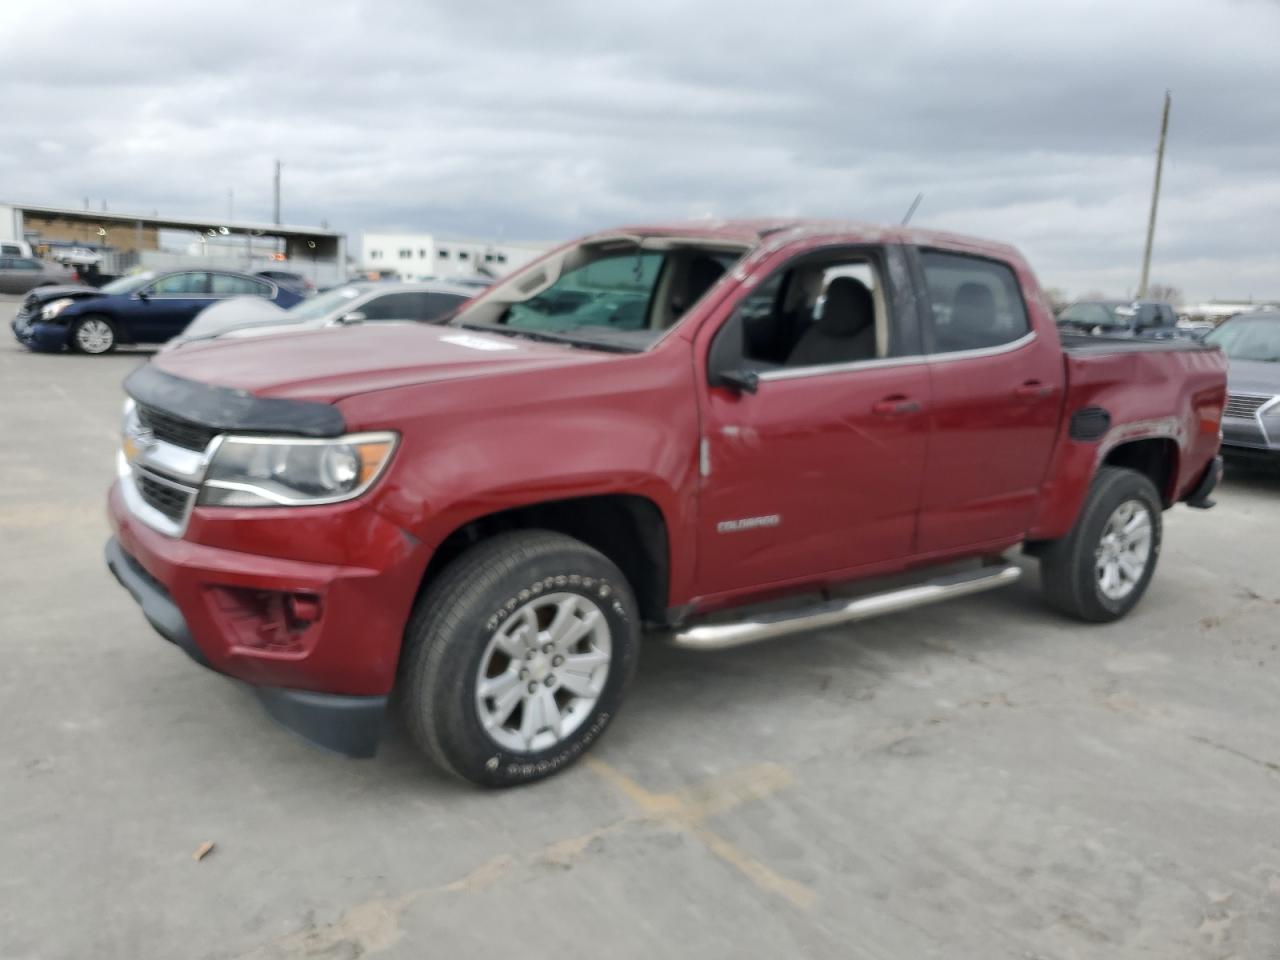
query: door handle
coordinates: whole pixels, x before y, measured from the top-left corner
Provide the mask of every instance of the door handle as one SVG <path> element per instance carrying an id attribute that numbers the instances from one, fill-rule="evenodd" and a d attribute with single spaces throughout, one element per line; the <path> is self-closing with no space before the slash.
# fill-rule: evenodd
<path id="1" fill-rule="evenodd" d="M 921 408 L 920 402 L 900 394 L 895 394 L 873 403 L 871 410 L 874 414 L 882 416 L 895 416 L 918 412 Z"/>
<path id="2" fill-rule="evenodd" d="M 1053 391 L 1053 387 L 1045 384 L 1037 380 L 1031 380 L 1025 382 L 1016 388 L 1014 392 L 1017 398 L 1026 400 L 1039 399 L 1049 396 Z"/>

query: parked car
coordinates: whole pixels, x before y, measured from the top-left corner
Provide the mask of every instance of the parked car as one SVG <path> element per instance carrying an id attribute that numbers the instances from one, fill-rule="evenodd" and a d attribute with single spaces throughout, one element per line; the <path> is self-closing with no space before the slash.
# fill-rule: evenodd
<path id="1" fill-rule="evenodd" d="M 1031 270 L 1012 247 L 899 227 L 880 229 L 799 221 L 729 221 L 615 230 L 566 245 L 482 292 L 444 325 L 365 324 L 243 343 L 217 342 L 161 354 L 129 376 L 118 477 L 109 494 L 108 565 L 158 631 L 205 666 L 249 683 L 277 720 L 316 742 L 353 755 L 372 754 L 393 685 L 413 740 L 441 767 L 480 784 L 510 785 L 545 777 L 575 762 L 614 722 L 646 631 L 690 649 L 709 650 L 842 623 L 1013 583 L 1022 570 L 1001 555 L 1020 546 L 1038 558 L 1049 604 L 1083 621 L 1110 622 L 1130 612 L 1150 584 L 1160 552 L 1163 512 L 1180 503 L 1206 508 L 1221 471 L 1218 428 L 1226 391 L 1226 357 L 1197 342 L 1059 336 Z M 829 587 L 907 571 L 914 581 L 831 600 Z M 753 602 L 787 597 L 791 606 L 762 613 Z"/>
<path id="2" fill-rule="evenodd" d="M 190 343 L 216 338 L 239 338 L 260 336 L 363 322 L 430 322 L 448 314 L 477 293 L 476 289 L 438 282 L 405 284 L 358 282 L 330 290 L 298 303 L 286 310 L 277 309 L 270 302 L 242 299 L 214 305 L 202 311 L 183 333 L 169 342 L 164 349 L 175 349 Z"/>
<path id="3" fill-rule="evenodd" d="M 49 251 L 49 258 L 61 263 L 74 266 L 87 266 L 100 264 L 103 259 L 102 254 L 87 247 L 75 246 L 55 247 Z"/>
<path id="4" fill-rule="evenodd" d="M 15 294 L 23 294 L 33 289 L 73 283 L 78 279 L 74 269 L 32 257 L 14 256 L 0 256 L 0 293 Z"/>
<path id="5" fill-rule="evenodd" d="M 33 252 L 29 243 L 25 241 L 0 241 L 0 257 L 19 257 L 28 258 L 33 256 Z"/>
<path id="6" fill-rule="evenodd" d="M 256 271 L 254 275 L 265 278 L 306 296 L 310 295 L 316 291 L 316 286 L 313 281 L 296 272 L 274 269 Z"/>
<path id="7" fill-rule="evenodd" d="M 217 270 L 184 270 L 158 274 L 146 272 L 118 279 L 98 289 L 85 286 L 54 286 L 33 290 L 23 301 L 12 325 L 16 337 L 32 350 L 59 350 L 67 348 L 90 354 L 105 354 L 121 343 L 143 344 L 162 343 L 182 332 L 196 315 L 213 302 L 234 297 L 258 297 L 286 308 L 304 299 L 298 294 L 263 278 Z"/>
<path id="8" fill-rule="evenodd" d="M 1239 314 L 1226 321 L 1205 337 L 1205 342 L 1221 348 L 1229 359 L 1228 398 L 1222 422 L 1223 452 L 1235 458 L 1254 460 L 1280 467 L 1280 311 L 1258 311 Z"/>
<path id="9" fill-rule="evenodd" d="M 1057 317 L 1058 326 L 1065 330 L 1096 335 L 1138 337 L 1153 339 L 1172 339 L 1186 337 L 1191 335 L 1178 327 L 1178 317 L 1172 306 L 1166 302 L 1143 300 L 1090 300 L 1073 303 L 1062 310 Z"/>

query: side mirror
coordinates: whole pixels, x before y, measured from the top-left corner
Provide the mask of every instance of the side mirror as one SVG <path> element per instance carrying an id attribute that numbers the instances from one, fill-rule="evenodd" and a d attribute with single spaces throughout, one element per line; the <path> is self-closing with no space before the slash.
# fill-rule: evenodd
<path id="1" fill-rule="evenodd" d="M 360 311 L 353 311 L 344 315 L 340 318 L 339 322 L 343 324 L 354 324 L 364 322 L 367 318 L 366 314 Z"/>
<path id="2" fill-rule="evenodd" d="M 726 387 L 739 393 L 748 393 L 753 394 L 757 393 L 759 384 L 759 375 L 754 371 L 742 369 L 718 371 L 712 378 L 712 385 Z"/>
<path id="3" fill-rule="evenodd" d="M 145 301 L 150 300 L 151 294 L 147 289 L 143 289 L 138 291 L 137 295 L 140 300 Z"/>

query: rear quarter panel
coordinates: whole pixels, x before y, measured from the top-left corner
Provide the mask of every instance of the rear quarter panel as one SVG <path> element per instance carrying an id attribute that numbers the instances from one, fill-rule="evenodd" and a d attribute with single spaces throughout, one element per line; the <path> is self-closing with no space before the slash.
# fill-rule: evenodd
<path id="1" fill-rule="evenodd" d="M 1080 353 L 1064 352 L 1067 384 L 1066 402 L 1057 444 L 1047 473 L 1042 505 L 1028 534 L 1031 540 L 1053 539 L 1065 535 L 1073 526 L 1093 477 L 1110 452 L 1126 442 L 1148 439 L 1172 440 L 1178 453 L 1166 490 L 1160 491 L 1166 505 L 1173 505 L 1190 491 L 1220 448 L 1220 422 L 1226 395 L 1226 359 L 1220 351 L 1208 349 L 1170 350 L 1129 348 L 1111 353 L 1102 348 Z M 1089 441 L 1073 440 L 1069 434 L 1072 413 L 1093 406 L 1108 412 L 1111 426 L 1100 439 Z"/>

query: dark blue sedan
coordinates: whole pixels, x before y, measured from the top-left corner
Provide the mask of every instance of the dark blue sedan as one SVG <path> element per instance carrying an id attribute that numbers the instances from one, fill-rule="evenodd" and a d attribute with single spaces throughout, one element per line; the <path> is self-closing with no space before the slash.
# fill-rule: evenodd
<path id="1" fill-rule="evenodd" d="M 233 297 L 258 296 L 286 308 L 302 300 L 303 296 L 268 279 L 233 272 L 209 270 L 186 270 L 164 273 L 147 272 L 121 278 L 99 289 L 83 286 L 52 286 L 33 289 L 23 300 L 12 325 L 16 338 L 32 350 L 60 350 L 67 348 L 89 354 L 105 354 L 120 344 L 160 344 L 181 333 L 198 312 L 215 302 Z"/>

